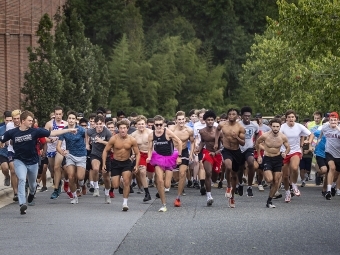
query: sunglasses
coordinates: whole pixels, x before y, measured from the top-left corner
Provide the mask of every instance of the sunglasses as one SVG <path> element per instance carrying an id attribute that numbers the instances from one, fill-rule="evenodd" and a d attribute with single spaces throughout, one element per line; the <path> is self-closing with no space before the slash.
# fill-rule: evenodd
<path id="1" fill-rule="evenodd" d="M 159 127 L 163 126 L 163 124 L 154 124 L 154 126 Z"/>

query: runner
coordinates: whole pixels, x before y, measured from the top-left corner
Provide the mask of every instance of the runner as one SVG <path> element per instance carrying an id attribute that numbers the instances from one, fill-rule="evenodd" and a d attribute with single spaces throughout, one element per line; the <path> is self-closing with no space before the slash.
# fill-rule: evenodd
<path id="1" fill-rule="evenodd" d="M 4 182 L 4 186 L 10 186 L 11 181 L 10 176 L 9 162 L 8 155 L 8 146 L 9 145 L 5 144 L 0 149 L 0 164 L 2 172 L 3 173 L 5 177 Z M 6 131 L 6 125 L 10 122 L 12 122 L 12 116 L 11 112 L 7 111 L 5 112 L 4 113 L 4 126 L 3 124 L 0 128 L 0 138 Z"/>
<path id="2" fill-rule="evenodd" d="M 264 177 L 267 183 L 272 185 L 269 194 L 266 205 L 267 208 L 275 208 L 276 206 L 272 204 L 272 200 L 275 194 L 279 187 L 280 182 L 282 173 L 281 171 L 282 167 L 282 161 L 290 151 L 290 147 L 286 136 L 280 132 L 281 120 L 274 118 L 270 122 L 271 131 L 265 133 L 257 139 L 256 144 L 256 150 L 260 152 L 260 145 L 262 145 L 266 154 L 263 158 L 259 152 L 258 159 L 259 164 L 263 164 L 264 172 Z M 279 152 L 283 144 L 286 148 L 285 152 Z"/>

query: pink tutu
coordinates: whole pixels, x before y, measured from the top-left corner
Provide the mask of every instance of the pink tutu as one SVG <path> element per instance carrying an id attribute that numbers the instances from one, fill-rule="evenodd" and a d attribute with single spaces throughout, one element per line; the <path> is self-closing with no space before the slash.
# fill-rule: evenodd
<path id="1" fill-rule="evenodd" d="M 154 166 L 158 166 L 162 168 L 164 170 L 171 170 L 176 168 L 177 164 L 176 159 L 177 161 L 178 155 L 178 151 L 176 150 L 174 150 L 173 154 L 169 156 L 164 156 L 159 154 L 154 151 L 152 153 L 150 164 Z"/>

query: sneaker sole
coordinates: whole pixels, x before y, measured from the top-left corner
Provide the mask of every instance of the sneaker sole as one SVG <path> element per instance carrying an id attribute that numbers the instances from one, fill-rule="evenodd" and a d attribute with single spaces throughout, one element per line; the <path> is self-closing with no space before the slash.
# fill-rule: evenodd
<path id="1" fill-rule="evenodd" d="M 207 206 L 212 206 L 213 202 L 213 200 L 211 199 L 207 201 Z"/>
<path id="2" fill-rule="evenodd" d="M 129 208 L 128 207 L 124 207 L 123 206 L 122 211 L 128 211 Z"/>

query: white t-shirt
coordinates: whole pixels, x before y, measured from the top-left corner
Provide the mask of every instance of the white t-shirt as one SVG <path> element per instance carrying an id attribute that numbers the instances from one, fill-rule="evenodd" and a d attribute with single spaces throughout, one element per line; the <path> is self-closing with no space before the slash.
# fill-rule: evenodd
<path id="1" fill-rule="evenodd" d="M 287 136 L 289 145 L 290 145 L 290 152 L 287 154 L 290 155 L 297 152 L 301 152 L 300 144 L 300 140 L 301 136 L 309 136 L 311 133 L 306 127 L 301 124 L 297 123 L 293 123 L 295 124 L 291 127 L 286 123 L 285 123 L 281 125 L 280 132 L 281 132 Z"/>
<path id="2" fill-rule="evenodd" d="M 15 128 L 14 122 L 12 121 L 6 124 L 6 131 L 10 130 Z M 7 147 L 8 151 L 15 153 L 14 152 L 13 145 L 9 142 L 8 149 Z"/>
<path id="3" fill-rule="evenodd" d="M 260 129 L 258 124 L 252 121 L 247 125 L 242 121 L 240 121 L 239 124 L 241 124 L 245 129 L 245 145 L 243 146 L 240 145 L 241 152 L 243 152 L 250 148 L 253 148 L 254 146 L 254 136 L 259 133 Z"/>

